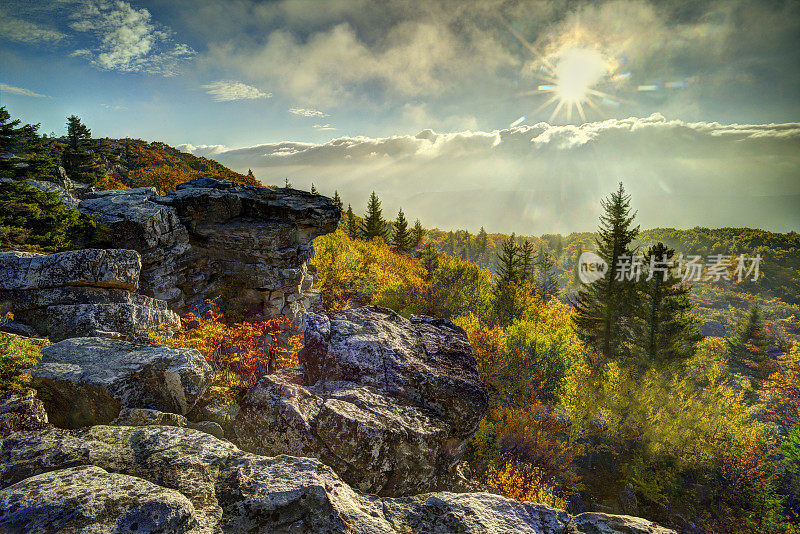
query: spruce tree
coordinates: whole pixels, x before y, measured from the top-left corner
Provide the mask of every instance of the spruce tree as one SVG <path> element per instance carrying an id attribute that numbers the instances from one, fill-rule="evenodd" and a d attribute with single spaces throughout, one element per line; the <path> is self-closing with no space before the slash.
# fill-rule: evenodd
<path id="1" fill-rule="evenodd" d="M 412 238 L 411 233 L 408 228 L 408 223 L 401 208 L 393 225 L 392 244 L 397 251 L 402 252 L 408 252 L 412 247 Z"/>
<path id="2" fill-rule="evenodd" d="M 354 213 L 350 204 L 348 204 L 347 217 L 347 234 L 351 239 L 355 239 L 359 237 L 359 230 L 357 222 Z"/>
<path id="3" fill-rule="evenodd" d="M 363 238 L 369 240 L 378 237 L 386 240 L 387 228 L 386 222 L 382 216 L 381 202 L 375 192 L 373 191 L 368 202 L 367 210 L 361 232 Z"/>
<path id="4" fill-rule="evenodd" d="M 90 151 L 96 149 L 96 144 L 92 141 L 90 129 L 83 124 L 78 116 L 73 115 L 67 118 L 67 145 L 62 154 L 62 163 L 70 178 L 83 183 L 94 184 L 103 174 L 101 167 L 97 162 L 96 155 Z"/>
<path id="5" fill-rule="evenodd" d="M 483 254 L 486 252 L 487 248 L 488 237 L 484 227 L 482 226 L 479 232 L 476 237 L 476 250 L 478 254 Z"/>
<path id="6" fill-rule="evenodd" d="M 424 238 L 425 234 L 425 230 L 423 228 L 419 219 L 416 219 L 413 227 L 411 231 L 411 248 L 414 249 L 419 246 Z"/>
<path id="7" fill-rule="evenodd" d="M 654 365 L 658 367 L 688 359 L 695 354 L 697 344 L 702 338 L 699 332 L 698 321 L 691 313 L 692 304 L 689 298 L 690 288 L 681 282 L 680 278 L 674 274 L 669 266 L 675 252 L 659 242 L 649 249 L 644 260 L 647 271 L 638 285 L 637 309 L 635 314 L 633 343 L 638 351 L 636 363 L 643 369 Z"/>
<path id="8" fill-rule="evenodd" d="M 507 325 L 513 321 L 517 314 L 516 294 L 517 284 L 520 280 L 520 258 L 519 249 L 516 244 L 513 232 L 503 243 L 501 251 L 497 256 L 497 278 L 494 290 L 494 309 L 498 324 Z"/>
<path id="9" fill-rule="evenodd" d="M 319 194 L 317 188 L 316 188 L 314 183 L 312 182 L 311 184 L 310 193 L 315 195 Z"/>
<path id="10" fill-rule="evenodd" d="M 431 274 L 438 266 L 438 253 L 431 243 L 427 243 L 422 250 L 421 259 L 422 266 L 424 267 L 429 279 Z"/>
<path id="11" fill-rule="evenodd" d="M 583 253 L 583 245 L 579 242 L 577 246 L 577 249 L 574 262 L 573 271 L 573 282 L 576 286 L 580 286 L 581 282 L 579 272 L 580 267 L 579 262 L 580 258 Z"/>
<path id="12" fill-rule="evenodd" d="M 285 179 L 285 185 L 284 187 L 288 189 L 293 187 L 293 185 L 289 180 L 287 176 Z"/>
<path id="13" fill-rule="evenodd" d="M 534 262 L 533 245 L 530 241 L 525 240 L 519 250 L 519 279 L 523 281 L 532 281 L 534 277 Z"/>
<path id="14" fill-rule="evenodd" d="M 343 207 L 343 203 L 337 189 L 335 192 L 333 200 L 335 204 L 339 210 L 340 213 L 344 212 Z"/>
<path id="15" fill-rule="evenodd" d="M 247 177 L 253 179 L 251 180 L 256 180 L 256 179 L 252 170 L 250 169 L 248 169 Z"/>
<path id="16" fill-rule="evenodd" d="M 632 226 L 636 214 L 631 212 L 630 203 L 630 196 L 626 194 L 621 182 L 618 190 L 602 201 L 601 205 L 604 211 L 600 218 L 600 225 L 596 242 L 597 254 L 609 265 L 604 277 L 589 284 L 582 284 L 576 298 L 573 320 L 578 336 L 584 341 L 613 359 L 622 355 L 623 341 L 628 337 L 632 313 L 635 309 L 636 292 L 633 283 L 624 280 L 620 281 L 616 280 L 616 267 L 621 256 L 632 256 L 630 245 L 639 233 L 639 226 Z"/>
<path id="17" fill-rule="evenodd" d="M 769 353 L 770 339 L 765 332 L 763 318 L 759 307 L 755 304 L 749 311 L 748 315 L 737 332 L 728 342 L 729 354 L 731 366 L 739 372 L 760 380 L 765 379 L 774 369 L 776 362 L 770 359 Z"/>
<path id="18" fill-rule="evenodd" d="M 538 287 L 542 300 L 546 303 L 551 297 L 556 296 L 558 290 L 558 284 L 555 278 L 555 274 L 554 269 L 555 263 L 549 251 L 543 246 L 539 250 L 536 259 L 536 267 Z"/>
<path id="19" fill-rule="evenodd" d="M 53 163 L 49 153 L 52 142 L 38 135 L 39 124 L 32 125 L 28 124 L 20 126 L 21 121 L 17 119 L 12 119 L 5 107 L 0 107 L 0 152 L 14 154 L 14 158 L 0 158 L 0 177 L 21 179 L 30 178 L 37 178 L 41 179 L 42 175 L 47 175 L 52 167 Z"/>

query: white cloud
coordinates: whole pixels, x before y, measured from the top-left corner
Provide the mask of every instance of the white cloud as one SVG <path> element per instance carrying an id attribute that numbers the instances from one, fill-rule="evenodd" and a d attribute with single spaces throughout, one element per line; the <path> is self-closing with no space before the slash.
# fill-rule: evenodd
<path id="1" fill-rule="evenodd" d="M 183 152 L 189 153 L 199 157 L 210 157 L 227 151 L 230 149 L 224 145 L 200 145 L 196 146 L 186 143 L 188 144 L 180 144 L 176 146 L 177 149 Z"/>
<path id="2" fill-rule="evenodd" d="M 23 96 L 42 98 L 46 98 L 47 95 L 40 94 L 25 88 L 16 87 L 2 83 L 0 83 L 0 91 L 12 94 Z"/>
<path id="3" fill-rule="evenodd" d="M 314 123 L 313 128 L 321 130 L 337 130 L 337 128 L 331 126 L 331 124 L 315 124 Z"/>
<path id="4" fill-rule="evenodd" d="M 177 74 L 179 63 L 195 55 L 195 51 L 185 44 L 174 42 L 171 30 L 153 21 L 150 12 L 146 9 L 136 9 L 126 1 L 90 0 L 79 4 L 71 18 L 70 28 L 77 32 L 86 33 L 94 36 L 96 40 L 95 46 L 75 50 L 71 55 L 79 57 L 86 57 L 92 64 L 101 69 L 128 72 L 144 72 L 169 76 Z"/>
<path id="5" fill-rule="evenodd" d="M 126 106 L 101 103 L 100 106 L 106 109 L 117 111 L 123 111 L 128 109 Z"/>
<path id="6" fill-rule="evenodd" d="M 303 108 L 293 107 L 288 110 L 288 112 L 298 116 L 307 117 L 318 117 L 322 118 L 324 117 L 328 117 L 329 115 L 319 110 L 308 108 Z"/>
<path id="7" fill-rule="evenodd" d="M 622 180 L 633 195 L 643 226 L 753 226 L 785 231 L 800 226 L 800 215 L 795 205 L 800 199 L 800 123 L 770 124 L 727 124 L 670 120 L 658 114 L 642 118 L 613 119 L 576 126 L 555 126 L 544 123 L 490 131 L 441 133 L 428 129 L 417 134 L 385 137 L 339 137 L 323 143 L 278 142 L 237 149 L 220 149 L 204 152 L 222 163 L 244 172 L 250 167 L 266 182 L 281 183 L 285 176 L 298 181 L 312 180 L 325 190 L 338 189 L 348 202 L 361 206 L 374 188 L 383 199 L 389 212 L 401 207 L 431 226 L 477 230 L 481 224 L 494 231 L 533 233 L 592 230 L 599 200 Z"/>
<path id="8" fill-rule="evenodd" d="M 232 81 L 220 80 L 201 86 L 202 88 L 207 89 L 207 93 L 211 95 L 213 100 L 220 102 L 225 101 L 247 100 L 252 99 L 270 98 L 273 94 L 263 92 L 257 88 L 240 82 Z"/>
<path id="9" fill-rule="evenodd" d="M 55 29 L 39 24 L 10 16 L 4 12 L 0 10 L 0 34 L 3 40 L 7 40 L 25 43 L 40 43 L 44 42 L 53 43 L 60 41 L 66 37 L 63 33 Z"/>

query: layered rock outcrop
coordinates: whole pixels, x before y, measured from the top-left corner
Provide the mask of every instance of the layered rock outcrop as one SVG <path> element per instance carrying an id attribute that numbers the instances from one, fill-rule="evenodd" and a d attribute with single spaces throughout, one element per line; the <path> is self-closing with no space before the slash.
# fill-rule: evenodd
<path id="1" fill-rule="evenodd" d="M 145 345 L 106 338 L 73 338 L 42 348 L 42 359 L 30 370 L 33 386 L 44 403 L 51 422 L 59 427 L 74 428 L 84 426 L 109 423 L 118 416 L 122 408 L 146 408 L 183 415 L 189 412 L 210 384 L 211 368 L 202 355 L 195 349 Z"/>
<path id="2" fill-rule="evenodd" d="M 179 316 L 168 309 L 165 302 L 136 293 L 140 277 L 141 259 L 138 253 L 132 250 L 108 249 L 84 249 L 45 255 L 14 251 L 0 253 L 0 301 L 5 301 L 17 319 L 34 328 L 38 333 L 56 340 L 69 337 L 117 334 L 128 336 L 140 336 L 157 329 L 173 331 L 180 327 Z"/>
<path id="3" fill-rule="evenodd" d="M 153 188 L 128 189 L 87 193 L 79 204 L 80 211 L 95 215 L 113 230 L 114 247 L 133 249 L 141 254 L 143 264 L 140 280 L 140 292 L 167 301 L 172 310 L 182 313 L 220 296 L 233 305 L 245 305 L 268 316 L 283 315 L 297 320 L 319 301 L 319 295 L 311 290 L 313 276 L 306 263 L 313 255 L 312 239 L 335 230 L 341 215 L 332 200 L 322 196 L 295 190 L 238 185 L 234 182 L 203 178 L 184 183 L 165 196 L 159 196 Z"/>
<path id="4" fill-rule="evenodd" d="M 564 512 L 541 504 L 525 503 L 486 493 L 459 494 L 443 492 L 403 498 L 379 498 L 355 492 L 329 468 L 316 459 L 281 456 L 271 458 L 245 453 L 230 444 L 198 431 L 174 427 L 120 427 L 98 426 L 79 430 L 47 429 L 13 433 L 0 446 L 0 531 L 36 532 L 35 526 L 48 517 L 66 531 L 88 531 L 97 524 L 99 531 L 155 531 L 182 532 L 190 528 L 199 533 L 230 532 L 420 533 L 430 533 L 623 534 L 666 534 L 674 532 L 642 519 L 586 513 L 573 517 Z M 65 514 L 67 501 L 79 506 L 72 516 Z M 103 504 L 109 512 L 100 517 L 91 513 Z M 21 524 L 19 510 L 25 509 L 30 522 Z M 148 510 L 152 523 L 141 523 L 143 510 Z M 77 476 L 86 476 L 87 485 L 76 484 Z M 53 506 L 42 507 L 47 495 Z"/>
<path id="5" fill-rule="evenodd" d="M 235 420 L 236 442 L 245 450 L 265 455 L 290 454 L 317 457 L 330 466 L 347 482 L 361 491 L 391 496 L 408 495 L 453 487 L 458 477 L 456 467 L 488 406 L 487 393 L 478 376 L 474 357 L 465 333 L 449 321 L 415 316 L 408 320 L 385 308 L 365 307 L 355 309 L 306 315 L 305 346 L 298 356 L 301 367 L 266 376 L 248 394 Z"/>

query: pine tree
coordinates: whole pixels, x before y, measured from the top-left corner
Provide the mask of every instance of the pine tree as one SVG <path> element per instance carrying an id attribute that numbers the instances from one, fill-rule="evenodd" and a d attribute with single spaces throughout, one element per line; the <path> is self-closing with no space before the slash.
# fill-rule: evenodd
<path id="1" fill-rule="evenodd" d="M 533 281 L 534 267 L 533 245 L 530 241 L 525 240 L 519 250 L 519 279 L 523 281 Z"/>
<path id="2" fill-rule="evenodd" d="M 488 237 L 484 227 L 482 227 L 476 237 L 476 250 L 478 254 L 484 254 L 487 249 L 487 245 Z"/>
<path id="3" fill-rule="evenodd" d="M 556 236 L 555 249 L 554 251 L 556 259 L 560 258 L 563 252 L 563 240 L 561 235 L 560 234 Z"/>
<path id="4" fill-rule="evenodd" d="M 356 239 L 359 235 L 359 230 L 357 222 L 355 218 L 354 213 L 350 204 L 348 204 L 347 217 L 347 232 L 348 236 L 352 239 Z"/>
<path id="5" fill-rule="evenodd" d="M 252 170 L 248 168 L 247 177 L 253 179 L 251 180 L 256 180 L 256 179 Z"/>
<path id="6" fill-rule="evenodd" d="M 689 299 L 690 288 L 681 282 L 680 278 L 672 275 L 669 263 L 676 252 L 662 243 L 658 243 L 649 249 L 644 260 L 647 271 L 638 285 L 638 305 L 635 317 L 633 342 L 638 351 L 637 358 L 640 369 L 654 365 L 659 367 L 674 362 L 686 360 L 695 354 L 697 344 L 702 338 L 699 332 L 697 319 L 690 313 L 692 305 Z"/>
<path id="7" fill-rule="evenodd" d="M 312 181 L 311 186 L 310 193 L 315 195 L 319 194 L 317 188 L 316 188 L 314 183 Z"/>
<path id="8" fill-rule="evenodd" d="M 494 307 L 495 315 L 499 324 L 504 325 L 510 324 L 517 315 L 516 292 L 516 286 L 520 279 L 520 260 L 519 249 L 516 244 L 513 232 L 503 243 L 501 251 L 497 256 L 497 278 L 494 290 Z"/>
<path id="9" fill-rule="evenodd" d="M 96 155 L 89 151 L 96 148 L 96 144 L 92 141 L 90 129 L 83 124 L 78 116 L 73 115 L 67 118 L 67 146 L 62 153 L 62 164 L 71 179 L 93 185 L 104 173 L 96 160 Z"/>
<path id="10" fill-rule="evenodd" d="M 431 243 L 427 243 L 422 250 L 421 259 L 422 266 L 424 267 L 429 278 L 432 272 L 438 267 L 438 253 Z"/>
<path id="11" fill-rule="evenodd" d="M 12 119 L 5 107 L 0 107 L 0 152 L 14 154 L 14 158 L 0 158 L 0 177 L 21 179 L 28 178 L 40 178 L 48 173 L 54 164 L 49 154 L 51 141 L 39 136 L 38 132 L 39 124 L 32 125 L 28 124 L 20 126 L 21 121 L 17 119 Z"/>
<path id="12" fill-rule="evenodd" d="M 367 210 L 361 232 L 363 238 L 369 240 L 378 237 L 386 240 L 387 228 L 387 224 L 382 215 L 381 203 L 375 192 L 373 191 L 368 202 Z"/>
<path id="13" fill-rule="evenodd" d="M 558 289 L 558 284 L 555 277 L 554 267 L 555 263 L 549 251 L 542 246 L 539 250 L 536 259 L 536 266 L 538 286 L 542 301 L 547 302 L 551 297 L 556 296 Z"/>
<path id="14" fill-rule="evenodd" d="M 412 238 L 411 233 L 408 228 L 408 223 L 401 208 L 398 213 L 397 218 L 394 223 L 393 227 L 392 244 L 398 252 L 408 252 L 412 247 Z"/>
<path id="15" fill-rule="evenodd" d="M 579 261 L 581 256 L 583 253 L 583 245 L 579 242 L 577 246 L 577 249 L 574 262 L 573 271 L 573 281 L 576 286 L 580 286 L 581 283 L 579 271 L 580 267 Z"/>
<path id="16" fill-rule="evenodd" d="M 631 212 L 630 203 L 630 196 L 626 194 L 621 182 L 618 190 L 602 201 L 601 205 L 604 211 L 600 218 L 600 226 L 596 240 L 597 254 L 609 265 L 604 277 L 589 284 L 583 284 L 576 297 L 573 321 L 580 338 L 612 359 L 622 355 L 621 349 L 629 331 L 630 321 L 635 305 L 636 295 L 634 285 L 629 282 L 616 280 L 616 268 L 619 258 L 624 255 L 631 256 L 630 243 L 638 236 L 639 228 L 632 225 L 636 214 Z"/>
<path id="17" fill-rule="evenodd" d="M 289 180 L 287 176 L 285 179 L 285 185 L 284 187 L 288 189 L 293 187 L 293 185 Z"/>
<path id="18" fill-rule="evenodd" d="M 411 231 L 411 237 L 412 249 L 417 248 L 421 243 L 424 238 L 425 234 L 425 230 L 423 228 L 419 219 L 416 219 L 413 227 Z"/>
<path id="19" fill-rule="evenodd" d="M 334 198 L 333 199 L 335 204 L 339 210 L 340 213 L 344 212 L 343 207 L 343 203 L 340 196 L 338 192 L 338 190 L 335 190 Z"/>

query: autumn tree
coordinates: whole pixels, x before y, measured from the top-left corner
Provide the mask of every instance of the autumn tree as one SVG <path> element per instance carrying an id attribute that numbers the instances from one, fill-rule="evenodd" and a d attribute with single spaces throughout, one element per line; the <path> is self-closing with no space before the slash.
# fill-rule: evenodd
<path id="1" fill-rule="evenodd" d="M 408 252 L 412 247 L 412 235 L 408 228 L 408 223 L 401 208 L 393 225 L 393 232 L 391 240 L 392 244 L 397 251 L 402 252 Z"/>
<path id="2" fill-rule="evenodd" d="M 361 229 L 361 234 L 364 239 L 370 240 L 374 238 L 379 237 L 385 240 L 387 239 L 387 224 L 382 215 L 381 202 L 375 192 L 373 191 L 368 202 L 367 211 L 365 215 L 365 219 Z"/>
<path id="3" fill-rule="evenodd" d="M 72 115 L 67 120 L 67 145 L 62 154 L 62 164 L 71 179 L 81 182 L 93 184 L 105 174 L 97 161 L 94 151 L 97 145 L 92 139 L 90 129 L 82 123 L 79 117 Z"/>
<path id="4" fill-rule="evenodd" d="M 632 226 L 636 213 L 631 211 L 630 199 L 621 182 L 617 191 L 600 201 L 604 212 L 601 216 L 596 243 L 597 254 L 605 261 L 608 267 L 603 277 L 589 284 L 582 284 L 575 301 L 574 323 L 580 338 L 595 348 L 601 350 L 609 359 L 621 356 L 621 348 L 627 336 L 631 313 L 634 308 L 635 295 L 634 284 L 624 280 L 617 280 L 616 267 L 621 257 L 632 256 L 631 244 L 639 232 L 639 226 Z"/>

